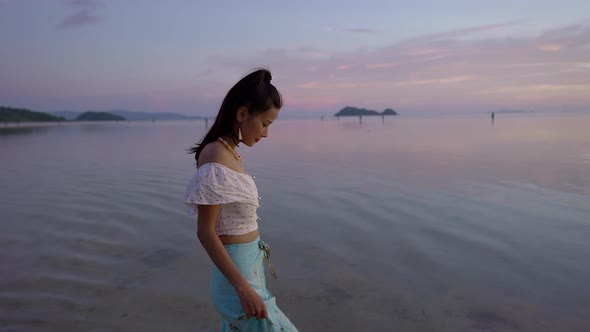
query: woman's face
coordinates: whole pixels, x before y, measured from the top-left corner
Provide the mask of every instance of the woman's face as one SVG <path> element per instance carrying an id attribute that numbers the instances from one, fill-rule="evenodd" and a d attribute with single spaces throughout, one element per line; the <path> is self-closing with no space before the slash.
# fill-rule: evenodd
<path id="1" fill-rule="evenodd" d="M 242 140 L 245 145 L 251 147 L 263 138 L 268 136 L 268 130 L 271 123 L 276 119 L 278 115 L 279 109 L 273 106 L 269 109 L 263 112 L 254 114 L 253 115 L 249 113 L 242 122 L 240 126 L 242 133 Z"/>

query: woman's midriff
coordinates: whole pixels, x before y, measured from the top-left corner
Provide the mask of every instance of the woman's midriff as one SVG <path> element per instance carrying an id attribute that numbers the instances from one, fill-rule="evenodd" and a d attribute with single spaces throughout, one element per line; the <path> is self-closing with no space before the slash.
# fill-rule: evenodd
<path id="1" fill-rule="evenodd" d="M 237 235 L 219 235 L 219 238 L 224 245 L 228 244 L 232 244 L 247 243 L 254 241 L 258 236 L 260 231 L 256 230 L 245 234 Z"/>

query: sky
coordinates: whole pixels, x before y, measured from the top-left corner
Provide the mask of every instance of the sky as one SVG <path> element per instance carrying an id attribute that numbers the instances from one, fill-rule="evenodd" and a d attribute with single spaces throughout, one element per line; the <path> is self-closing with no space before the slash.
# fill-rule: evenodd
<path id="1" fill-rule="evenodd" d="M 253 0 L 249 1 L 133 0 L 0 0 L 0 105 L 42 111 L 105 111 L 117 109 L 151 112 L 172 112 L 193 115 L 215 115 L 223 98 L 232 85 L 254 68 L 264 66 L 272 71 L 273 83 L 281 92 L 285 101 L 283 109 L 292 114 L 333 114 L 346 105 L 377 110 L 393 108 L 401 114 L 420 113 L 484 112 L 504 109 L 543 111 L 590 111 L 590 1 L 505 0 L 323 1 Z"/>

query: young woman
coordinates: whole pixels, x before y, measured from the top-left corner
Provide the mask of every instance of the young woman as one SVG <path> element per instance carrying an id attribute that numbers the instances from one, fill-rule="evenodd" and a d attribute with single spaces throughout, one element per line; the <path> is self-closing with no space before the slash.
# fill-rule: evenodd
<path id="1" fill-rule="evenodd" d="M 223 101 L 215 122 L 200 143 L 190 150 L 197 162 L 197 170 L 187 189 L 185 201 L 197 215 L 197 235 L 202 245 L 214 263 L 210 286 L 210 293 L 214 306 L 222 318 L 222 331 L 298 331 L 276 305 L 275 297 L 267 290 L 264 271 L 264 260 L 268 261 L 271 274 L 276 277 L 272 266 L 269 247 L 259 236 L 256 210 L 259 206 L 259 199 L 254 177 L 247 175 L 236 147 L 241 143 L 251 147 L 268 135 L 268 128 L 276 118 L 282 105 L 280 92 L 271 84 L 271 73 L 265 69 L 259 69 L 245 76 L 230 89 Z"/>

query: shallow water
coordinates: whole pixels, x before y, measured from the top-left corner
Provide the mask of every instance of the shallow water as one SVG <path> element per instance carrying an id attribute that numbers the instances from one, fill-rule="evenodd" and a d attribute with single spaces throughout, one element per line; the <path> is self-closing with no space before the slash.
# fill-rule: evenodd
<path id="1" fill-rule="evenodd" d="M 590 329 L 590 267 L 587 262 L 590 255 L 590 125 L 589 115 L 511 115 L 498 115 L 492 124 L 487 116 L 405 117 L 323 120 L 279 120 L 271 126 L 270 137 L 251 149 L 241 148 L 247 171 L 255 176 L 261 197 L 261 235 L 272 247 L 279 280 L 269 279 L 269 289 L 275 293 L 280 307 L 302 331 L 365 331 L 369 330 L 438 331 L 586 331 Z M 0 331 L 218 331 L 220 322 L 208 299 L 209 260 L 195 238 L 195 223 L 182 204 L 185 187 L 194 170 L 194 160 L 184 151 L 205 134 L 204 122 L 130 122 L 10 128 L 0 128 L 0 247 Z"/>

